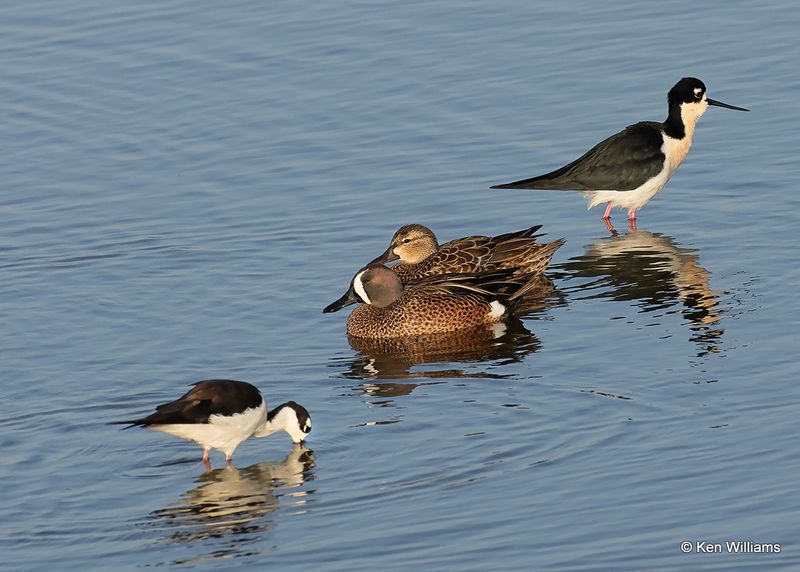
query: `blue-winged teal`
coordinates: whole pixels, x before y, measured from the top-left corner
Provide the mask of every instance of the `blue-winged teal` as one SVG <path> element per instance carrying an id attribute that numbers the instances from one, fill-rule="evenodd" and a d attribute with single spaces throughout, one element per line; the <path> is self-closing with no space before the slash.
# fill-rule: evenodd
<path id="1" fill-rule="evenodd" d="M 206 380 L 194 384 L 193 388 L 175 401 L 158 406 L 155 412 L 144 418 L 126 421 L 117 421 L 112 423 L 140 426 L 174 435 L 181 438 L 197 442 L 204 448 L 203 462 L 207 464 L 210 448 L 218 449 L 226 455 L 226 461 L 230 463 L 233 452 L 243 442 L 250 437 L 264 437 L 279 431 L 286 431 L 295 443 L 302 443 L 311 429 L 311 420 L 307 409 L 291 400 L 268 412 L 266 403 L 258 389 L 247 382 L 228 380 Z"/>
<path id="2" fill-rule="evenodd" d="M 347 324 L 347 331 L 350 336 L 376 339 L 454 331 L 459 329 L 500 322 L 506 318 L 529 289 L 536 286 L 535 282 L 513 277 L 513 271 L 508 270 L 482 274 L 455 274 L 426 277 L 412 282 L 404 287 L 398 275 L 386 266 L 373 264 L 361 270 L 354 276 L 349 289 L 342 297 L 325 308 L 323 312 L 332 312 L 355 302 L 363 303 L 350 314 Z"/>
<path id="3" fill-rule="evenodd" d="M 495 236 L 471 236 L 458 239 L 439 245 L 434 233 L 423 225 L 411 224 L 402 227 L 395 233 L 386 251 L 372 263 L 384 263 L 400 259 L 392 268 L 400 277 L 404 284 L 419 277 L 455 273 L 469 273 L 488 272 L 504 269 L 514 269 L 517 276 L 530 276 L 541 273 L 546 269 L 556 250 L 565 243 L 563 238 L 547 244 L 539 244 L 533 234 L 542 227 L 538 225 L 524 230 Z"/>

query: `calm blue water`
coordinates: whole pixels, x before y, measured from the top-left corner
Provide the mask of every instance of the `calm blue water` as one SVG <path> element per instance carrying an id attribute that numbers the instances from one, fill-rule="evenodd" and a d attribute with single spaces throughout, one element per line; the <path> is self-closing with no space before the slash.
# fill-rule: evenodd
<path id="1" fill-rule="evenodd" d="M 300 7 L 296 2 L 78 2 L 5 3 L 0 9 L 0 269 L 1 547 L 6 570 L 223 569 L 269 565 L 286 570 L 670 570 L 796 570 L 800 568 L 799 425 L 797 213 L 800 209 L 796 148 L 800 14 L 792 2 L 559 3 L 434 1 L 378 4 L 345 2 Z M 444 240 L 472 234 L 497 234 L 541 223 L 549 238 L 567 238 L 551 268 L 552 297 L 497 341 L 471 340 L 434 348 L 351 347 L 343 330 L 347 312 L 324 316 L 320 309 L 343 293 L 355 269 L 382 251 L 398 226 L 412 222 L 427 224 Z M 487 190 L 488 186 L 557 168 L 629 122 L 665 117 L 665 91 L 685 74 L 703 78 L 713 98 L 753 109 L 749 114 L 711 108 L 701 121 L 690 156 L 665 190 L 640 213 L 638 232 L 629 233 L 620 214 L 614 239 L 575 193 Z M 294 398 L 311 410 L 315 425 L 306 449 L 293 448 L 285 435 L 249 442 L 236 451 L 235 467 L 204 471 L 197 446 L 164 435 L 106 426 L 178 396 L 190 382 L 213 377 L 244 379 L 260 386 L 272 405 Z M 780 554 L 696 554 L 695 542 L 781 543 Z M 692 554 L 681 553 L 680 541 L 693 542 Z"/>

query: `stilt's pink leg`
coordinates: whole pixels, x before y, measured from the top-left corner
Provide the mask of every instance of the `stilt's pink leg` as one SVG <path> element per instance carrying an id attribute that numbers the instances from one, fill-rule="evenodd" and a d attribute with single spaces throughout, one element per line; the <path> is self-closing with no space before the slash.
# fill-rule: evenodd
<path id="1" fill-rule="evenodd" d="M 616 237 L 618 234 L 610 219 L 608 218 L 603 218 L 604 222 L 607 229 L 612 235 L 612 236 Z"/>
<path id="2" fill-rule="evenodd" d="M 226 456 L 226 463 L 227 465 L 231 465 L 232 461 L 232 457 L 228 456 Z"/>
<path id="3" fill-rule="evenodd" d="M 204 448 L 203 456 L 202 460 L 204 463 L 208 463 L 209 461 L 209 453 L 210 449 L 208 448 Z"/>
<path id="4" fill-rule="evenodd" d="M 610 219 L 611 214 L 612 206 L 611 202 L 609 202 L 602 218 L 606 220 Z"/>
<path id="5" fill-rule="evenodd" d="M 637 230 L 637 228 L 635 210 L 631 209 L 630 208 L 628 215 L 629 226 L 630 230 Z"/>

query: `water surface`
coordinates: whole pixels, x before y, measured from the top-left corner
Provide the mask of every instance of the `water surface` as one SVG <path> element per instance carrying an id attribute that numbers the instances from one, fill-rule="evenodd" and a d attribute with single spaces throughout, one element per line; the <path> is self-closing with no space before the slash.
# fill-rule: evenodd
<path id="1" fill-rule="evenodd" d="M 550 8 L 524 2 L 484 3 L 443 1 L 301 7 L 291 2 L 168 2 L 137 4 L 85 1 L 6 5 L 0 9 L 0 95 L 4 111 L 0 165 L 0 298 L 2 369 L 2 549 L 8 570 L 207 569 L 270 566 L 293 570 L 486 570 L 798 569 L 798 417 L 796 217 L 800 179 L 796 165 L 798 14 L 792 3 L 561 3 Z M 541 223 L 548 239 L 566 238 L 551 267 L 552 296 L 496 337 L 394 347 L 351 344 L 344 331 L 346 312 L 324 316 L 320 310 L 343 292 L 355 269 L 381 252 L 399 225 L 425 223 L 443 240 L 474 234 L 498 234 Z M 752 109 L 749 114 L 711 108 L 698 125 L 693 150 L 670 184 L 639 215 L 639 231 L 629 232 L 618 214 L 613 237 L 573 193 L 487 190 L 490 185 L 542 173 L 573 159 L 594 143 L 633 121 L 664 119 L 666 90 L 686 74 L 703 78 L 713 98 Z M 294 398 L 311 410 L 315 427 L 304 450 L 283 436 L 243 444 L 229 469 L 216 454 L 211 473 L 202 468 L 200 448 L 165 435 L 106 426 L 180 395 L 191 382 L 217 376 L 257 383 L 272 405 Z M 780 542 L 781 554 L 682 554 L 680 542 Z"/>

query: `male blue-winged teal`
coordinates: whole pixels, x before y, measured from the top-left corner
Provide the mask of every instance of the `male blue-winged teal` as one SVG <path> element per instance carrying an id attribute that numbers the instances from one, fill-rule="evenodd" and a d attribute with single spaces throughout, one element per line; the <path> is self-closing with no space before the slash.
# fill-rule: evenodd
<path id="1" fill-rule="evenodd" d="M 126 421 L 116 421 L 111 423 L 145 427 L 196 442 L 204 448 L 203 462 L 208 463 L 209 449 L 217 449 L 225 453 L 227 463 L 231 462 L 232 454 L 239 445 L 250 437 L 264 437 L 279 431 L 286 431 L 295 443 L 302 443 L 311 429 L 311 419 L 307 409 L 293 401 L 286 402 L 269 412 L 259 389 L 247 382 L 230 380 L 205 380 L 194 384 L 193 388 L 175 401 L 158 406 L 155 412 L 144 418 Z"/>
<path id="2" fill-rule="evenodd" d="M 392 268 L 399 276 L 404 284 L 419 277 L 445 274 L 489 272 L 504 269 L 514 269 L 517 276 L 530 276 L 541 273 L 546 269 L 556 250 L 565 243 L 563 238 L 546 244 L 537 243 L 534 233 L 542 227 L 538 225 L 524 230 L 495 236 L 471 236 L 458 239 L 439 245 L 435 235 L 431 230 L 421 224 L 410 224 L 402 227 L 395 233 L 386 251 L 372 262 L 378 264 L 400 259 Z"/>
<path id="3" fill-rule="evenodd" d="M 353 278 L 349 289 L 342 297 L 325 308 L 323 312 L 334 312 L 352 303 L 363 302 L 348 316 L 347 333 L 356 337 L 377 339 L 445 332 L 499 322 L 505 319 L 529 289 L 535 287 L 535 282 L 513 277 L 512 269 L 482 274 L 454 274 L 425 277 L 411 282 L 404 287 L 399 276 L 392 270 L 382 265 L 372 264 L 358 272 Z"/>

